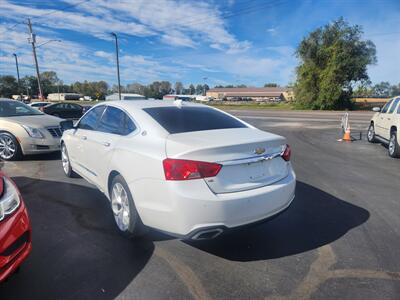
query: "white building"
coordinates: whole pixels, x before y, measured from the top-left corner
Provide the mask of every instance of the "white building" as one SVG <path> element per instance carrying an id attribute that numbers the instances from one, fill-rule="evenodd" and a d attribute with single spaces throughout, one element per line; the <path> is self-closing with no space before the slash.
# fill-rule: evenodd
<path id="1" fill-rule="evenodd" d="M 75 93 L 49 93 L 47 97 L 48 100 L 56 100 L 54 101 L 60 100 L 58 101 L 67 100 L 79 100 L 83 95 Z"/>
<path id="2" fill-rule="evenodd" d="M 121 100 L 145 100 L 146 98 L 142 95 L 138 94 L 126 93 L 121 93 Z M 117 93 L 116 93 L 106 96 L 106 101 L 120 100 L 119 99 L 119 94 Z"/>

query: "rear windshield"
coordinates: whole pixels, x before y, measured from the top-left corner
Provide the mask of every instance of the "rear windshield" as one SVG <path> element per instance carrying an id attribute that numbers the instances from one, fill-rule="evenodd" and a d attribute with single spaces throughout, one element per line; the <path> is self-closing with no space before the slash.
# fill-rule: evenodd
<path id="1" fill-rule="evenodd" d="M 142 109 L 146 112 L 171 134 L 188 132 L 220 129 L 239 128 L 246 128 L 247 126 L 241 122 L 230 116 L 213 109 L 206 107 L 155 107 L 149 108 Z"/>

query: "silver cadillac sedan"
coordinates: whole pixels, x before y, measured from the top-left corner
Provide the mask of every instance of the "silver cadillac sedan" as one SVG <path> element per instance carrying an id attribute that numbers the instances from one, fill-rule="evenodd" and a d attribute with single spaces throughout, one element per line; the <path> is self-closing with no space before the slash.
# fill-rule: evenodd
<path id="1" fill-rule="evenodd" d="M 19 101 L 8 99 L 0 99 L 0 159 L 7 160 L 18 160 L 24 155 L 36 154 L 52 152 L 60 150 L 60 138 L 62 134 L 60 127 L 60 123 L 61 119 L 53 116 L 47 115 Z"/>

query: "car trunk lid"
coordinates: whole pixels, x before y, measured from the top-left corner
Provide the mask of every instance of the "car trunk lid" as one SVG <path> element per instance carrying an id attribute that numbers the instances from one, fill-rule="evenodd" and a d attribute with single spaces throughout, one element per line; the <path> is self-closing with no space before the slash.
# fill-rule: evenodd
<path id="1" fill-rule="evenodd" d="M 283 137 L 253 128 L 236 128 L 234 129 L 223 129 L 172 134 L 168 136 L 166 144 L 166 153 L 169 158 L 184 159 L 219 163 L 223 166 L 217 176 L 210 178 L 205 178 L 205 182 L 214 193 L 225 193 L 242 191 L 256 188 L 271 184 L 287 176 L 288 174 L 288 163 L 282 159 L 280 155 L 286 142 Z"/>

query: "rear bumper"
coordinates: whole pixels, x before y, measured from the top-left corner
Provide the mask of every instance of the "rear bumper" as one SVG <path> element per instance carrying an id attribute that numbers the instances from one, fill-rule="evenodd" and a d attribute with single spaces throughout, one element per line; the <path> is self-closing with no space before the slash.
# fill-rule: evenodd
<path id="1" fill-rule="evenodd" d="M 18 268 L 27 257 L 31 251 L 32 246 L 31 241 L 31 231 L 29 218 L 24 204 L 21 200 L 21 205 L 14 214 L 0 222 L 0 282 L 4 280 Z"/>
<path id="2" fill-rule="evenodd" d="M 220 228 L 224 231 L 228 229 L 257 222 L 271 217 L 286 209 L 294 198 L 296 179 L 294 172 L 290 167 L 289 176 L 271 185 L 251 190 L 224 194 L 213 194 L 203 180 L 194 180 L 183 182 L 145 180 L 130 184 L 130 190 L 134 191 L 133 195 L 137 209 L 145 225 L 170 233 L 177 236 L 192 237 L 201 231 L 216 228 Z"/>
<path id="3" fill-rule="evenodd" d="M 274 219 L 286 211 L 290 206 L 290 205 L 295 197 L 294 195 L 292 199 L 288 204 L 288 205 L 279 211 L 261 220 L 250 223 L 229 228 L 225 226 L 215 226 L 199 228 L 195 230 L 184 236 L 175 235 L 176 237 L 187 240 L 191 239 L 196 240 L 211 239 L 216 237 L 223 233 L 232 232 L 238 230 L 240 230 L 264 223 L 270 221 Z"/>
<path id="4" fill-rule="evenodd" d="M 60 151 L 60 138 L 47 137 L 44 139 L 36 139 L 28 137 L 24 137 L 26 138 L 20 138 L 19 140 L 22 150 L 23 154 L 26 155 L 45 153 Z"/>

